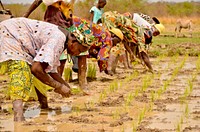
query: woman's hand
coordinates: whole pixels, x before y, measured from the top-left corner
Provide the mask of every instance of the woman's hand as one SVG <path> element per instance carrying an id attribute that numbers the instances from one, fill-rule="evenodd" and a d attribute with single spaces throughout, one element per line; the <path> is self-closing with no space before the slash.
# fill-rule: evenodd
<path id="1" fill-rule="evenodd" d="M 62 95 L 62 97 L 69 97 L 71 94 L 70 88 L 65 85 L 62 84 L 61 87 L 57 88 L 55 88 L 54 92 L 55 92 Z"/>
<path id="2" fill-rule="evenodd" d="M 70 91 L 70 87 L 61 77 L 58 73 L 50 73 L 49 76 L 46 72 L 45 74 L 45 70 L 48 66 L 48 64 L 46 63 L 37 62 L 33 62 L 31 69 L 32 74 L 42 82 L 47 85 L 51 86 L 51 87 L 55 88 L 55 92 L 60 94 L 64 97 L 69 97 L 70 93 L 71 93 Z"/>

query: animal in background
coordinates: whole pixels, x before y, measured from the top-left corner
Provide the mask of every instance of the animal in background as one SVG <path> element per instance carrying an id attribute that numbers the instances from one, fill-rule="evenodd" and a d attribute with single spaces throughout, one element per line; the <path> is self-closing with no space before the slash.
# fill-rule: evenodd
<path id="1" fill-rule="evenodd" d="M 175 32 L 175 37 L 177 38 L 181 32 L 182 28 L 190 30 L 189 31 L 190 37 L 192 37 L 192 21 L 190 20 L 186 20 L 178 19 L 176 23 Z"/>

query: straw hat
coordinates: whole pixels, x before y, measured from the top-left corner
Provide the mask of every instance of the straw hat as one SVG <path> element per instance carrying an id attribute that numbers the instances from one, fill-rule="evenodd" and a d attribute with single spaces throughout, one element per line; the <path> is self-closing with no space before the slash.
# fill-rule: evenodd
<path id="1" fill-rule="evenodd" d="M 123 34 L 120 29 L 112 27 L 109 31 L 116 35 L 117 36 L 122 40 L 123 40 Z"/>
<path id="2" fill-rule="evenodd" d="M 156 24 L 154 25 L 157 30 L 161 33 L 165 30 L 165 29 L 164 25 L 160 23 L 161 24 Z"/>

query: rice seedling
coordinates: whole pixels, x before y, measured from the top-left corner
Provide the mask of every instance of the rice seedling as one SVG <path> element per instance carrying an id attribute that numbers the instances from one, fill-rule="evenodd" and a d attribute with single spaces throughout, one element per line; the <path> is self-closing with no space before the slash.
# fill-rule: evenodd
<path id="1" fill-rule="evenodd" d="M 197 77 L 197 73 L 193 73 L 192 76 L 191 81 L 195 81 Z"/>
<path id="2" fill-rule="evenodd" d="M 126 83 L 132 80 L 138 76 L 139 75 L 138 71 L 134 70 L 134 72 L 130 75 L 125 77 L 127 78 L 124 79 L 124 83 Z"/>
<path id="3" fill-rule="evenodd" d="M 185 64 L 186 60 L 188 59 L 188 55 L 185 55 L 184 59 L 182 61 L 179 66 L 179 69 L 182 69 Z"/>
<path id="4" fill-rule="evenodd" d="M 113 120 L 114 119 L 120 119 L 120 110 L 116 110 L 116 111 L 112 113 Z"/>
<path id="5" fill-rule="evenodd" d="M 192 93 L 193 89 L 193 83 L 191 79 L 188 79 L 188 81 L 189 93 Z"/>
<path id="6" fill-rule="evenodd" d="M 167 81 L 164 81 L 163 89 L 161 90 L 166 91 L 168 86 L 169 86 L 170 82 L 170 80 L 165 80 Z"/>
<path id="7" fill-rule="evenodd" d="M 89 63 L 88 66 L 87 77 L 91 79 L 95 79 L 96 77 L 96 65 L 92 63 Z"/>
<path id="8" fill-rule="evenodd" d="M 136 88 L 134 93 L 134 97 L 137 97 L 139 93 L 139 89 L 137 88 Z"/>
<path id="9" fill-rule="evenodd" d="M 189 116 L 189 109 L 188 104 L 186 104 L 184 112 L 185 117 L 188 118 Z"/>
<path id="10" fill-rule="evenodd" d="M 140 113 L 138 120 L 138 124 L 142 123 L 141 122 L 144 118 L 144 116 L 146 112 L 146 106 Z"/>
<path id="11" fill-rule="evenodd" d="M 175 55 L 171 57 L 171 61 L 169 62 L 176 63 L 179 56 L 179 54 L 175 54 Z"/>
<path id="12" fill-rule="evenodd" d="M 138 77 L 139 73 L 137 70 L 134 70 L 133 75 L 132 73 L 133 78 L 136 77 Z"/>
<path id="13" fill-rule="evenodd" d="M 178 122 L 176 128 L 176 132 L 181 132 L 181 124 L 182 123 Z"/>
<path id="14" fill-rule="evenodd" d="M 187 86 L 184 91 L 184 96 L 183 94 L 184 98 L 187 98 L 189 95 L 189 88 Z"/>
<path id="15" fill-rule="evenodd" d="M 196 62 L 196 69 L 198 73 L 200 69 L 200 56 L 199 54 L 198 59 Z"/>
<path id="16" fill-rule="evenodd" d="M 86 110 L 92 110 L 90 109 L 94 108 L 94 102 L 92 101 L 88 101 L 90 102 L 84 103 Z"/>
<path id="17" fill-rule="evenodd" d="M 138 127 L 138 123 L 137 122 L 133 122 L 132 125 L 132 132 L 136 132 Z"/>
<path id="18" fill-rule="evenodd" d="M 151 78 L 152 79 L 153 78 L 148 75 L 144 77 L 142 83 L 142 88 L 141 88 L 143 93 L 144 92 L 146 91 L 146 90 L 152 82 Z"/>
<path id="19" fill-rule="evenodd" d="M 107 97 L 107 93 L 106 90 L 104 90 L 100 93 L 99 102 L 103 102 L 101 101 L 103 100 Z"/>
<path id="20" fill-rule="evenodd" d="M 180 69 L 179 67 L 176 67 L 174 70 L 170 79 L 170 81 L 174 80 L 174 79 L 177 75 Z"/>
<path id="21" fill-rule="evenodd" d="M 151 91 L 151 95 L 150 93 L 151 97 L 151 102 L 154 102 L 155 100 L 155 91 Z"/>
<path id="22" fill-rule="evenodd" d="M 157 91 L 156 94 L 157 92 L 157 97 L 160 98 L 161 94 L 164 92 L 161 86 Z"/>
<path id="23" fill-rule="evenodd" d="M 124 83 L 130 82 L 133 78 L 130 74 L 129 76 L 126 76 L 125 80 L 124 78 Z"/>
<path id="24" fill-rule="evenodd" d="M 64 71 L 64 80 L 68 82 L 71 80 L 72 80 L 72 72 L 71 68 L 65 68 Z"/>
<path id="25" fill-rule="evenodd" d="M 149 108 L 148 111 L 151 112 L 152 111 L 154 106 L 154 102 L 150 102 L 149 104 Z"/>
<path id="26" fill-rule="evenodd" d="M 115 79 L 109 86 L 109 88 L 110 92 L 114 92 L 114 91 L 118 90 L 118 83 Z"/>
<path id="27" fill-rule="evenodd" d="M 72 88 L 71 91 L 72 94 L 80 94 L 82 91 L 82 89 L 80 88 Z"/>
<path id="28" fill-rule="evenodd" d="M 163 54 L 157 57 L 157 62 L 159 62 L 167 57 Z"/>
<path id="29" fill-rule="evenodd" d="M 181 115 L 180 122 L 182 125 L 183 123 L 184 117 L 182 116 Z"/>
<path id="30" fill-rule="evenodd" d="M 130 105 L 131 102 L 134 98 L 134 94 L 133 93 L 129 93 L 126 98 L 125 101 L 125 105 L 127 105 L 125 106 Z"/>

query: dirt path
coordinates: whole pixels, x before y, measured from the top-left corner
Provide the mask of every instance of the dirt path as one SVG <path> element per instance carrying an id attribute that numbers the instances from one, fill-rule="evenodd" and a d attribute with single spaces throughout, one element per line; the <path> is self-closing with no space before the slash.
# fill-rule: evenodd
<path id="1" fill-rule="evenodd" d="M 90 95 L 88 96 L 83 96 L 79 93 L 68 98 L 63 99 L 57 94 L 53 92 L 48 93 L 49 110 L 40 110 L 38 102 L 34 101 L 25 104 L 25 112 L 26 122 L 20 123 L 13 123 L 12 103 L 6 99 L 3 93 L 6 93 L 7 82 L 5 76 L 0 76 L 0 107 L 1 111 L 0 116 L 0 131 L 32 131 L 36 132 L 43 131 L 58 131 L 77 132 L 82 131 L 86 132 L 90 131 L 95 132 L 112 131 L 119 132 L 123 131 L 128 132 L 136 131 L 145 132 L 171 132 L 178 131 L 191 132 L 196 132 L 200 131 L 200 75 L 200 58 L 196 57 L 190 57 L 186 56 L 182 57 L 176 56 L 169 58 L 162 56 L 151 59 L 155 72 L 154 74 L 146 72 L 140 64 L 135 65 L 133 70 L 124 70 L 123 66 L 117 67 L 117 74 L 112 77 L 97 72 L 97 79 L 88 83 L 89 87 L 87 91 Z M 78 86 L 76 81 L 69 84 L 72 86 Z"/>

